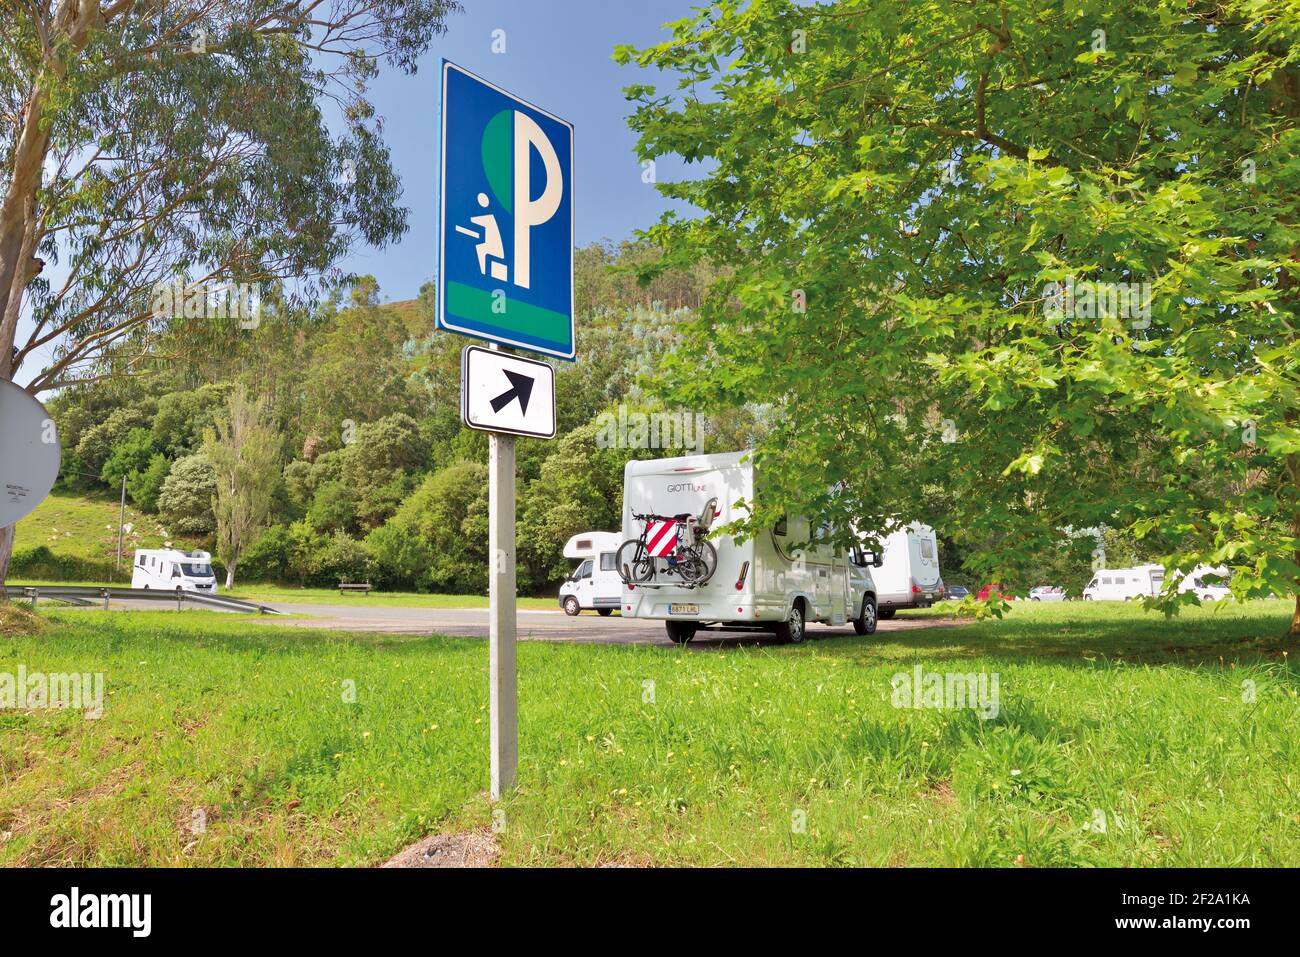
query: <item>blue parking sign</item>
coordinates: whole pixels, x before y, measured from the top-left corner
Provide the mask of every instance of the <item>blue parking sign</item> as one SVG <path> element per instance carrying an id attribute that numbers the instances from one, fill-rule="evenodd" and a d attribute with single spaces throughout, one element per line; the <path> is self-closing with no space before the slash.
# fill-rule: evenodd
<path id="1" fill-rule="evenodd" d="M 445 60 L 443 64 L 440 194 L 440 255 L 437 328 L 570 360 L 576 357 L 573 314 L 573 126 Z"/>

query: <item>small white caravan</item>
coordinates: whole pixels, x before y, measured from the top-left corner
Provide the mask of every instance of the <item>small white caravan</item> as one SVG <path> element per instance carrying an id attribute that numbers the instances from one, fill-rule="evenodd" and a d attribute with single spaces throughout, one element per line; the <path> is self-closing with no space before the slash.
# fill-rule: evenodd
<path id="1" fill-rule="evenodd" d="M 132 575 L 132 588 L 171 591 L 180 590 L 216 594 L 218 589 L 209 553 L 202 551 L 187 552 L 175 549 L 140 549 L 135 552 Z"/>
<path id="2" fill-rule="evenodd" d="M 871 570 L 877 559 L 859 548 L 848 551 L 819 544 L 807 521 L 792 516 L 742 543 L 714 531 L 707 539 L 717 558 L 708 574 L 694 578 L 671 570 L 682 565 L 680 548 L 670 542 L 665 550 L 658 543 L 693 533 L 694 528 L 716 528 L 745 517 L 743 502 L 755 501 L 755 468 L 747 451 L 628 462 L 625 468 L 622 535 L 626 543 L 620 547 L 619 569 L 624 581 L 622 617 L 664 620 L 669 637 L 682 645 L 706 627 L 775 631 L 781 641 L 802 642 L 809 621 L 840 625 L 851 621 L 859 634 L 872 634 L 876 628 L 876 592 Z M 633 569 L 626 553 L 633 550 L 644 551 L 648 544 L 652 556 L 646 576 Z"/>
<path id="3" fill-rule="evenodd" d="M 879 618 L 890 619 L 899 608 L 929 608 L 935 601 L 943 599 L 944 588 L 940 573 L 937 537 L 932 527 L 914 522 L 882 538 L 882 566 L 872 572 L 877 589 Z"/>
<path id="4" fill-rule="evenodd" d="M 615 563 L 616 553 L 622 540 L 619 534 L 614 532 L 594 531 L 572 536 L 562 550 L 565 557 L 579 562 L 570 575 L 560 586 L 559 599 L 562 609 L 570 616 L 578 615 L 582 610 L 593 610 L 606 617 L 621 605 L 623 584 Z"/>
<path id="5" fill-rule="evenodd" d="M 1165 569 L 1159 565 L 1149 564 L 1130 568 L 1096 570 L 1090 582 L 1083 592 L 1083 600 L 1124 601 L 1132 598 L 1157 596 L 1163 588 Z"/>

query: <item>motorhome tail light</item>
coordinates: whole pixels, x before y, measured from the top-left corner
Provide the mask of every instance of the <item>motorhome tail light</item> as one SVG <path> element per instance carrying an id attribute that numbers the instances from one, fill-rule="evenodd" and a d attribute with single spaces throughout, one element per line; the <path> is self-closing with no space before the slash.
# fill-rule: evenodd
<path id="1" fill-rule="evenodd" d="M 736 591 L 743 590 L 744 585 L 750 565 L 750 561 L 745 561 L 741 567 L 739 577 L 735 584 Z"/>
<path id="2" fill-rule="evenodd" d="M 913 594 L 921 594 L 921 588 L 917 584 L 913 583 L 911 590 Z"/>

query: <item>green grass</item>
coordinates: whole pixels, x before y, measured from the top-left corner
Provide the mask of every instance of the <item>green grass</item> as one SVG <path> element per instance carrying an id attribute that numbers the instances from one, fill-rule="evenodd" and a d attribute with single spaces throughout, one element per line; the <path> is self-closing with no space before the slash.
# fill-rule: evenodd
<path id="1" fill-rule="evenodd" d="M 56 554 L 94 561 L 114 561 L 116 554 L 120 501 L 116 497 L 75 492 L 60 489 L 53 492 L 28 516 L 18 522 L 15 548 L 21 550 L 43 544 Z M 139 512 L 128 500 L 124 521 L 132 526 L 132 531 L 125 534 L 123 542 L 124 567 L 129 568 L 132 554 L 136 548 L 161 548 L 169 540 L 178 548 L 191 549 L 193 543 L 181 537 L 164 535 L 166 531 L 156 517 Z"/>
<path id="2" fill-rule="evenodd" d="M 320 588 L 302 588 L 256 583 L 247 585 L 238 585 L 228 595 L 240 599 L 267 603 L 320 604 L 355 606 L 446 608 L 488 608 L 487 595 L 459 595 L 395 592 L 347 593 L 340 595 L 338 589 Z M 534 610 L 559 610 L 558 596 L 553 598 L 519 597 L 518 608 Z"/>
<path id="3" fill-rule="evenodd" d="M 220 595 L 248 601 L 272 604 L 316 604 L 365 607 L 401 607 L 475 609 L 489 607 L 488 597 L 484 595 L 460 595 L 396 592 L 346 593 L 341 596 L 337 589 L 321 588 L 303 588 L 270 584 L 255 583 L 244 586 L 237 585 L 233 591 L 218 590 Z M 517 607 L 526 610 L 559 610 L 558 598 L 535 598 L 522 596 L 517 599 Z M 99 588 L 104 582 L 77 582 L 16 579 L 10 585 L 76 585 Z M 129 587 L 129 580 L 117 583 L 116 587 Z"/>
<path id="4" fill-rule="evenodd" d="M 1281 636 L 1290 618 L 1286 602 L 1260 602 L 1222 609 L 1194 609 L 1172 623 L 1122 604 L 1018 606 L 1002 621 L 777 647 L 745 645 L 708 649 L 521 643 L 520 651 L 521 786 L 500 805 L 502 861 L 507 864 L 629 863 L 743 865 L 1294 865 L 1300 862 L 1300 682 Z M 285 631 L 206 612 L 110 614 L 57 613 L 44 634 L 0 637 L 0 671 L 103 671 L 109 692 L 104 717 L 92 722 L 73 712 L 0 711 L 0 864 L 349 864 L 378 862 L 422 835 L 489 825 L 487 644 L 474 640 Z M 933 672 L 997 672 L 1000 713 L 985 722 L 969 710 L 903 709 L 891 705 L 891 677 L 918 664 Z M 344 702 L 344 682 L 355 682 L 356 703 Z M 200 810 L 207 819 L 203 833 L 190 832 Z"/>

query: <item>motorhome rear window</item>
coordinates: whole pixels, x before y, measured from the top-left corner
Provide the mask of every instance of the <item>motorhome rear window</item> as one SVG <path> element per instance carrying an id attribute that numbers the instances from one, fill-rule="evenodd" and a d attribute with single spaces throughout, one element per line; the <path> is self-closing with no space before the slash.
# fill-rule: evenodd
<path id="1" fill-rule="evenodd" d="M 920 542 L 920 553 L 922 558 L 927 559 L 932 559 L 934 556 L 934 551 L 933 542 L 927 539 Z"/>

